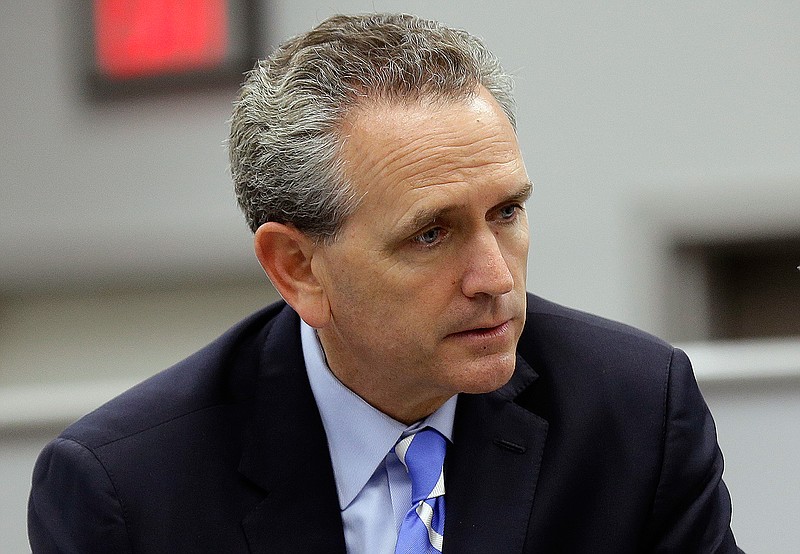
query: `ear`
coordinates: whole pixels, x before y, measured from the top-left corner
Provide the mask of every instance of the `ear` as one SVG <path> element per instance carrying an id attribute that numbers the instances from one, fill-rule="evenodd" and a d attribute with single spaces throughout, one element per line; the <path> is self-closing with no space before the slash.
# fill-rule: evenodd
<path id="1" fill-rule="evenodd" d="M 254 238 L 255 253 L 262 267 L 277 290 L 283 298 L 300 316 L 306 323 L 315 328 L 323 327 L 330 318 L 329 304 L 324 289 L 312 270 L 311 261 L 317 249 L 315 241 L 292 226 L 268 221 L 256 230 Z"/>

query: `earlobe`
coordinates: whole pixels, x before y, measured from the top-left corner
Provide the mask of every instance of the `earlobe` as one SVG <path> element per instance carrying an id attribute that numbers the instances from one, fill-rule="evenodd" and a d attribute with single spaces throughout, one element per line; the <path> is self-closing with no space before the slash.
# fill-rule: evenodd
<path id="1" fill-rule="evenodd" d="M 322 284 L 313 271 L 311 261 L 318 247 L 312 239 L 292 226 L 273 222 L 267 222 L 258 228 L 254 237 L 255 254 L 268 277 L 284 300 L 297 312 L 304 321 L 313 327 L 320 328 L 326 325 L 330 316 L 328 299 Z"/>

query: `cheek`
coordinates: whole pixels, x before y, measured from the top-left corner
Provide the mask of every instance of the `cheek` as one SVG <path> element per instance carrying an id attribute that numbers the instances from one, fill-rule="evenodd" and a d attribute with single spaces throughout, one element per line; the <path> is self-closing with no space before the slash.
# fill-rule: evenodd
<path id="1" fill-rule="evenodd" d="M 341 259 L 332 270 L 328 283 L 329 295 L 336 311 L 358 317 L 368 325 L 402 307 L 409 299 L 409 293 L 414 290 L 410 283 L 410 277 L 399 272 L 396 268 L 373 256 L 355 254 Z"/>
<path id="2" fill-rule="evenodd" d="M 514 239 L 510 245 L 509 252 L 508 264 L 519 272 L 525 278 L 527 271 L 527 262 L 529 250 L 529 243 L 530 241 L 527 224 L 520 229 L 519 233 Z"/>
<path id="3" fill-rule="evenodd" d="M 435 260 L 424 263 L 414 263 L 366 249 L 352 249 L 329 265 L 327 286 L 335 311 L 360 317 L 362 321 L 373 323 L 387 318 L 389 313 L 394 321 L 384 323 L 382 327 L 393 326 L 396 332 L 413 333 L 414 328 L 424 327 L 430 320 L 447 312 L 448 305 L 459 291 L 462 268 L 464 264 L 463 251 L 443 251 Z"/>

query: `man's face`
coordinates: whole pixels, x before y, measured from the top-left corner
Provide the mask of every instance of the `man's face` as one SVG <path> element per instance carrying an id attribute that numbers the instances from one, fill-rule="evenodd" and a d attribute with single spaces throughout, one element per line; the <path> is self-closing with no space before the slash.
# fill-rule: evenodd
<path id="1" fill-rule="evenodd" d="M 498 104 L 483 87 L 475 98 L 462 101 L 403 105 L 381 103 L 360 107 L 343 124 L 345 174 L 363 201 L 345 223 L 336 242 L 318 247 L 311 263 L 324 288 L 330 311 L 329 322 L 318 330 L 330 367 L 340 380 L 380 410 L 402 421 L 413 421 L 430 413 L 453 394 L 490 392 L 506 383 L 514 371 L 516 346 L 525 320 L 525 280 L 529 235 L 524 203 L 531 189 L 513 129 Z"/>

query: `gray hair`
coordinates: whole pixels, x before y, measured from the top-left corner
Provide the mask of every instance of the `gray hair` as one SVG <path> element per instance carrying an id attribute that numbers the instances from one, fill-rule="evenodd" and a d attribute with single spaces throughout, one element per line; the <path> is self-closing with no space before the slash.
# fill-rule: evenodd
<path id="1" fill-rule="evenodd" d="M 239 204 L 252 232 L 268 220 L 291 225 L 317 240 L 334 240 L 346 217 L 357 207 L 358 199 L 345 178 L 339 153 L 342 142 L 339 127 L 350 110 L 371 101 L 410 102 L 423 99 L 456 101 L 474 96 L 482 84 L 495 98 L 514 127 L 515 121 L 511 77 L 503 71 L 497 58 L 478 39 L 464 31 L 448 28 L 436 22 L 402 14 L 372 14 L 356 16 L 333 15 L 309 32 L 286 41 L 269 58 L 258 61 L 246 78 L 233 111 L 229 144 L 231 171 Z"/>

